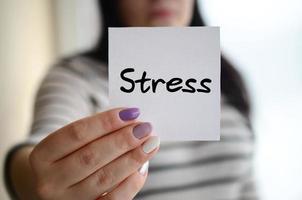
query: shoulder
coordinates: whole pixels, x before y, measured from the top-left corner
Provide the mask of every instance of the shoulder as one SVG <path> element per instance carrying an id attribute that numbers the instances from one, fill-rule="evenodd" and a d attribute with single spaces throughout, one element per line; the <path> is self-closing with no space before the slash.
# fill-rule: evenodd
<path id="1" fill-rule="evenodd" d="M 92 78 L 100 78 L 104 77 L 104 79 L 107 75 L 107 66 L 103 63 L 98 62 L 84 56 L 73 56 L 67 58 L 61 59 L 51 67 L 49 73 L 52 73 L 60 71 L 60 72 L 69 74 L 75 76 L 76 76 L 84 80 L 88 80 Z"/>
<path id="2" fill-rule="evenodd" d="M 79 89 L 79 88 L 87 90 L 93 90 L 101 85 L 103 86 L 107 84 L 108 77 L 107 68 L 105 64 L 97 62 L 87 57 L 81 56 L 74 56 L 62 59 L 61 59 L 54 64 L 50 68 L 46 74 L 42 83 L 42 85 L 49 82 L 54 83 L 59 83 L 72 86 Z"/>
<path id="3" fill-rule="evenodd" d="M 85 56 L 74 56 L 68 58 L 62 59 L 54 65 L 50 69 L 45 79 L 56 79 L 64 85 L 74 88 L 74 91 L 80 95 L 90 99 L 96 107 L 96 112 L 104 109 L 109 105 L 108 98 L 108 69 L 107 64 L 96 61 Z"/>
<path id="4" fill-rule="evenodd" d="M 73 96 L 78 98 L 76 99 L 91 99 L 91 98 L 104 100 L 107 93 L 107 68 L 104 64 L 96 62 L 92 60 L 85 57 L 75 56 L 69 58 L 61 59 L 57 62 L 51 66 L 43 78 L 38 90 L 36 97 L 40 97 L 46 95 L 52 95 L 53 96 L 58 94 L 68 96 Z M 102 101 L 102 105 L 104 104 Z"/>

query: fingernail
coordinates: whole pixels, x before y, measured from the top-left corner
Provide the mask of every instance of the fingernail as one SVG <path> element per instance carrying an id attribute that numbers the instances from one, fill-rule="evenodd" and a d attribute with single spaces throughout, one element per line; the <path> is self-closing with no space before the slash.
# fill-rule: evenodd
<path id="1" fill-rule="evenodd" d="M 145 153 L 149 153 L 153 151 L 155 149 L 160 145 L 160 141 L 159 137 L 155 136 L 151 137 L 143 144 L 143 150 Z"/>
<path id="2" fill-rule="evenodd" d="M 148 171 L 149 163 L 149 161 L 148 161 L 144 163 L 141 168 L 138 169 L 140 170 L 138 170 L 141 175 L 145 175 Z"/>
<path id="3" fill-rule="evenodd" d="M 119 116 L 121 120 L 122 119 L 124 121 L 128 121 L 136 119 L 139 116 L 140 112 L 138 108 L 127 108 L 119 112 Z"/>
<path id="4" fill-rule="evenodd" d="M 140 139 L 150 134 L 152 130 L 152 127 L 150 123 L 146 122 L 147 123 L 143 123 L 136 125 L 133 129 L 133 135 L 138 139 Z"/>

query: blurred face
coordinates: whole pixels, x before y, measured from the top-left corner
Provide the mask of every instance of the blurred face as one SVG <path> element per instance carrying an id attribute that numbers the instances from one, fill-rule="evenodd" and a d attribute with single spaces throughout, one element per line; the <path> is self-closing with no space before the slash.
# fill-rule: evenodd
<path id="1" fill-rule="evenodd" d="M 122 20 L 125 26 L 186 26 L 190 23 L 192 16 L 193 12 L 194 0 L 118 0 L 119 13 Z"/>

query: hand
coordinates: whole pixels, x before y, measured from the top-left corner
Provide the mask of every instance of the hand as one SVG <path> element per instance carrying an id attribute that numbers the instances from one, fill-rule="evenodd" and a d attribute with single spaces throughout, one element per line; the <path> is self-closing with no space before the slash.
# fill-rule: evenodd
<path id="1" fill-rule="evenodd" d="M 48 200 L 88 199 L 98 199 L 102 200 L 109 199 L 133 199 L 143 186 L 147 176 L 147 171 L 139 173 L 139 168 L 157 152 L 159 147 L 159 138 L 152 135 L 152 128 L 150 123 L 144 123 L 136 121 L 139 114 L 139 110 L 135 108 L 123 109 L 117 108 L 74 122 L 62 128 L 51 134 L 43 140 L 35 147 L 30 155 L 30 163 L 35 176 L 36 187 L 38 196 L 42 199 Z"/>

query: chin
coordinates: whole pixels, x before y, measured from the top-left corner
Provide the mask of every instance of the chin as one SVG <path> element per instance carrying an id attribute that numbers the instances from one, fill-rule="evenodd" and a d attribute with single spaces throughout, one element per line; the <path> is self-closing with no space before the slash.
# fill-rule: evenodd
<path id="1" fill-rule="evenodd" d="M 176 23 L 178 22 L 172 19 L 160 19 L 162 20 L 157 19 L 155 20 L 150 21 L 149 25 L 154 27 L 158 26 L 160 27 L 169 26 L 180 26 L 179 23 Z"/>

